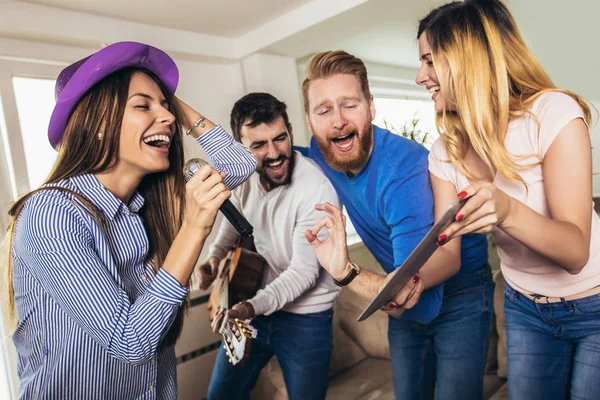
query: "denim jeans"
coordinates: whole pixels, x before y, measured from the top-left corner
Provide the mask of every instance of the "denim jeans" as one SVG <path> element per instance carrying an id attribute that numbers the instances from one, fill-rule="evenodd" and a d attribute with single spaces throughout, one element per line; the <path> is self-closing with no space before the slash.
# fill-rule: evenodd
<path id="1" fill-rule="evenodd" d="M 504 289 L 508 355 L 508 380 L 509 396 L 510 400 L 533 399 L 551 400 L 556 399 L 600 399 L 600 294 L 581 299 L 548 304 L 536 303 L 525 297 L 505 283 Z"/>
<path id="2" fill-rule="evenodd" d="M 444 283 L 444 295 L 440 313 L 432 322 L 424 325 L 416 322 L 390 317 L 388 333 L 392 363 L 394 391 L 396 399 L 402 400 L 433 399 L 445 399 L 469 400 L 481 399 L 483 392 L 483 377 L 490 337 L 493 308 L 493 283 L 490 267 L 487 263 L 481 268 L 450 279 Z"/>
<path id="3" fill-rule="evenodd" d="M 209 400 L 219 400 L 250 399 L 250 393 L 256 384 L 260 371 L 274 355 L 278 358 L 290 400 L 313 400 L 324 399 L 327 390 L 329 365 L 332 348 L 332 321 L 333 311 L 331 310 L 307 314 L 297 314 L 281 311 L 268 316 L 259 316 L 252 321 L 252 325 L 258 330 L 258 337 L 253 340 L 250 359 L 242 366 L 232 366 L 228 361 L 225 350 L 221 347 L 217 356 L 207 396 Z"/>

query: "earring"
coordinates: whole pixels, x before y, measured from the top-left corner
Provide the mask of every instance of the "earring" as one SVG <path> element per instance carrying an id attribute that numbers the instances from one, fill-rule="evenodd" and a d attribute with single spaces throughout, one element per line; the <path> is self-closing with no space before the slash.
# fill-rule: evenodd
<path id="1" fill-rule="evenodd" d="M 97 135 L 97 136 L 100 141 L 103 137 L 103 133 L 99 132 Z"/>

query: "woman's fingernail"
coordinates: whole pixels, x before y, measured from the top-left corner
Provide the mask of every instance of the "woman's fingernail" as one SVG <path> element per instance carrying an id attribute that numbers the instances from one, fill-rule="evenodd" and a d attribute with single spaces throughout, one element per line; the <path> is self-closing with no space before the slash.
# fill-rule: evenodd
<path id="1" fill-rule="evenodd" d="M 464 199 L 467 195 L 467 192 L 465 191 L 463 191 L 459 193 L 458 196 L 460 199 Z"/>
<path id="2" fill-rule="evenodd" d="M 443 234 L 438 237 L 438 243 L 440 244 L 444 242 L 447 238 L 447 235 Z"/>
<path id="3" fill-rule="evenodd" d="M 457 215 L 456 217 L 456 221 L 457 221 L 459 222 L 463 220 L 464 216 L 462 215 Z"/>
<path id="4" fill-rule="evenodd" d="M 388 305 L 388 307 L 393 309 L 397 307 L 396 303 L 392 302 L 391 301 Z"/>
<path id="5" fill-rule="evenodd" d="M 413 279 L 413 283 L 417 284 L 416 283 L 420 280 L 420 277 L 418 276 L 414 276 Z"/>

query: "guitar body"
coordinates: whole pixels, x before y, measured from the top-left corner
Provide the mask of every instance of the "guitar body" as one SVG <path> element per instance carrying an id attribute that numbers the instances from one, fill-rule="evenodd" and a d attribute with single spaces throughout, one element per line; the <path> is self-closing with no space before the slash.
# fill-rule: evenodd
<path id="1" fill-rule="evenodd" d="M 249 299 L 255 295 L 259 287 L 263 270 L 267 263 L 265 259 L 253 250 L 254 246 L 253 242 L 241 242 L 232 249 L 224 260 L 218 276 L 212 289 L 208 303 L 208 307 L 210 311 L 210 320 L 212 321 L 217 310 L 220 306 L 221 302 L 221 294 L 225 289 L 223 285 L 226 275 L 228 279 L 228 308 L 241 301 Z"/>
<path id="2" fill-rule="evenodd" d="M 219 308 L 231 309 L 232 305 L 252 297 L 256 292 L 260 283 L 263 269 L 267 261 L 255 251 L 253 242 L 243 242 L 244 238 L 240 238 L 237 244 L 228 254 L 224 261 L 221 269 L 209 298 L 208 307 L 210 311 L 211 322 Z M 232 319 L 225 313 L 219 332 L 223 338 L 223 345 L 230 362 L 233 366 L 241 366 L 250 356 L 252 338 L 256 337 L 257 332 L 250 324 L 250 320 L 243 321 L 236 319 Z"/>

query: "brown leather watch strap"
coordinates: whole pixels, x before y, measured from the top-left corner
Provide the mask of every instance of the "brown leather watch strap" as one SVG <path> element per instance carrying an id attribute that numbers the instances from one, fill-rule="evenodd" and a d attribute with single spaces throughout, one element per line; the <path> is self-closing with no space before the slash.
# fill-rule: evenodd
<path id="1" fill-rule="evenodd" d="M 359 274 L 360 270 L 357 266 L 356 268 L 350 260 L 348 263 L 348 267 L 350 267 L 350 270 L 347 276 L 340 280 L 339 281 L 334 278 L 334 283 L 338 286 L 342 287 L 347 285 L 352 282 L 353 279 Z"/>

